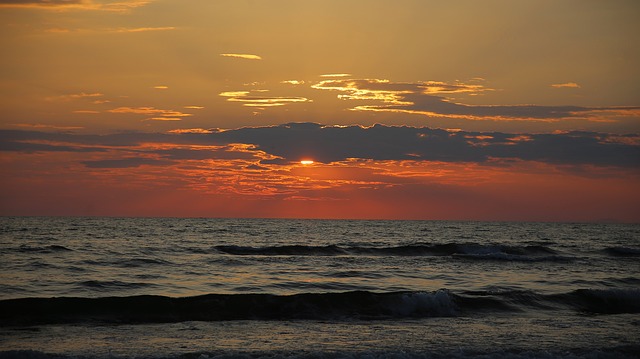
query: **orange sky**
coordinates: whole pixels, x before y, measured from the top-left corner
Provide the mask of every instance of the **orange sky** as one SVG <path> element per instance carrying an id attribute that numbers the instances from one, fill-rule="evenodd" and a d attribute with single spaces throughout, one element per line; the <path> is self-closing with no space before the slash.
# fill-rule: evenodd
<path id="1" fill-rule="evenodd" d="M 443 219 L 561 221 L 640 221 L 640 47 L 633 37 L 640 32 L 640 7 L 635 1 L 543 0 L 508 1 L 352 0 L 70 0 L 0 1 L 2 119 L 0 123 L 0 215 L 63 215 Z"/>

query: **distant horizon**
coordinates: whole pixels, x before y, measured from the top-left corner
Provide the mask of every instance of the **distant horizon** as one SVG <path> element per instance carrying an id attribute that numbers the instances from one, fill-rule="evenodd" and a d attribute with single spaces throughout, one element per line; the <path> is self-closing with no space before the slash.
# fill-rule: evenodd
<path id="1" fill-rule="evenodd" d="M 466 219 L 429 219 L 407 218 L 313 218 L 309 217 L 305 218 L 283 217 L 202 217 L 158 216 L 129 216 L 107 215 L 0 215 L 3 218 L 59 218 L 80 219 L 84 218 L 91 219 L 98 219 L 102 218 L 109 219 L 192 219 L 215 220 L 279 220 L 302 221 L 384 221 L 392 222 L 394 221 L 413 222 L 461 222 L 496 223 L 503 223 L 562 224 L 600 224 L 604 225 L 608 224 L 635 225 L 639 225 L 640 222 L 619 222 L 612 220 L 559 221 L 547 220 L 488 220 Z"/>

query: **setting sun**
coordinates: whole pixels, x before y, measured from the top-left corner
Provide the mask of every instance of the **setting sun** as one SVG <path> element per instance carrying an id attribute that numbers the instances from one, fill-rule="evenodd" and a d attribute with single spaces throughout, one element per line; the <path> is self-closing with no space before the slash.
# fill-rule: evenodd
<path id="1" fill-rule="evenodd" d="M 312 160 L 302 160 L 299 162 L 303 165 L 309 165 L 314 164 L 314 161 Z"/>

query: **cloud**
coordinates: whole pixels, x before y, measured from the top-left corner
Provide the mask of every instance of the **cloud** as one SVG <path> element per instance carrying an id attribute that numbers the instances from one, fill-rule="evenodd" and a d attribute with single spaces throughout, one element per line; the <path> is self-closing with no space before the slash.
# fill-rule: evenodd
<path id="1" fill-rule="evenodd" d="M 218 146 L 197 146 L 193 147 L 185 146 L 178 146 L 170 148 L 149 151 L 164 159 L 175 160 L 206 160 L 210 159 L 215 160 L 241 160 L 260 159 L 260 152 L 255 150 L 252 146 L 244 146 L 236 144 L 230 144 L 232 145 Z"/>
<path id="2" fill-rule="evenodd" d="M 68 133 L 45 132 L 27 131 L 18 131 L 4 130 L 0 132 L 0 151 L 10 152 L 31 153 L 64 152 L 80 153 L 93 152 L 104 152 L 107 150 L 101 146 L 91 145 L 88 146 L 78 141 L 76 136 Z M 48 126 L 43 127 L 37 126 L 34 128 L 52 128 Z M 64 138 L 68 140 L 60 140 Z"/>
<path id="3" fill-rule="evenodd" d="M 128 11 L 138 7 L 145 6 L 154 0 L 119 0 L 115 1 L 103 0 L 0 0 L 0 7 L 26 8 L 30 8 L 54 10 L 94 10 L 120 12 Z"/>
<path id="4" fill-rule="evenodd" d="M 228 92 L 223 92 L 219 94 L 219 96 L 232 98 L 237 97 L 243 97 L 249 94 L 251 92 L 247 91 L 226 91 Z"/>
<path id="5" fill-rule="evenodd" d="M 133 151 L 162 159 L 177 159 L 177 151 L 170 155 L 170 150 L 179 149 L 179 157 L 204 158 L 258 158 L 262 165 L 289 165 L 298 163 L 302 159 L 310 159 L 318 163 L 337 163 L 350 160 L 395 161 L 492 164 L 496 161 L 531 161 L 566 166 L 582 166 L 625 167 L 637 170 L 640 166 L 640 134 L 614 135 L 593 132 L 539 133 L 520 133 L 450 131 L 420 127 L 391 126 L 377 125 L 371 127 L 353 126 L 325 126 L 314 123 L 291 123 L 277 126 L 251 127 L 225 130 L 205 129 L 176 130 L 166 134 L 147 133 L 117 134 L 99 136 L 64 133 L 53 133 L 22 131 L 0 131 L 0 141 L 12 151 L 29 148 L 33 151 L 80 151 L 129 148 Z"/>
<path id="6" fill-rule="evenodd" d="M 286 81 L 281 81 L 282 84 L 297 85 L 301 85 L 305 83 L 305 81 L 301 80 L 284 80 Z"/>
<path id="7" fill-rule="evenodd" d="M 416 114 L 434 117 L 454 118 L 472 120 L 512 121 L 517 120 L 556 121 L 563 119 L 588 119 L 599 120 L 600 115 L 605 112 L 611 116 L 640 116 L 640 107 L 636 106 L 628 107 L 596 107 L 562 106 L 518 105 L 471 105 L 455 102 L 444 96 L 454 94 L 476 95 L 483 92 L 492 90 L 481 85 L 460 83 L 428 82 L 392 82 L 388 80 L 374 79 L 332 79 L 319 82 L 311 87 L 315 89 L 342 92 L 337 98 L 353 101 L 374 101 L 378 104 L 355 105 L 351 110 L 358 111 L 390 112 Z"/>
<path id="8" fill-rule="evenodd" d="M 126 33 L 151 32 L 149 31 L 169 31 L 174 30 L 177 28 L 175 27 L 170 26 L 166 26 L 164 27 L 149 27 L 127 28 L 123 28 L 109 29 L 105 30 L 105 32 Z"/>
<path id="9" fill-rule="evenodd" d="M 43 129 L 64 130 L 73 130 L 84 129 L 84 127 L 78 126 L 61 126 L 57 125 L 39 124 L 31 124 L 22 123 L 18 124 L 13 124 L 10 126 L 21 127 L 22 127 L 34 129 Z"/>
<path id="10" fill-rule="evenodd" d="M 322 77 L 327 78 L 336 77 L 350 77 L 353 75 L 346 73 L 335 73 L 333 74 L 323 74 L 319 76 Z"/>
<path id="11" fill-rule="evenodd" d="M 83 93 L 72 94 L 68 96 L 71 98 L 93 98 L 105 96 L 101 93 L 87 93 L 81 92 Z"/>
<path id="12" fill-rule="evenodd" d="M 576 84 L 578 83 L 571 82 L 567 82 L 569 83 L 551 84 L 553 85 L 549 85 L 554 88 L 580 88 L 580 85 Z"/>
<path id="13" fill-rule="evenodd" d="M 100 113 L 99 111 L 91 110 L 74 110 L 73 113 L 84 114 L 96 114 Z"/>
<path id="14" fill-rule="evenodd" d="M 113 109 L 107 111 L 111 113 L 126 114 L 140 114 L 152 116 L 147 120 L 166 121 L 179 121 L 183 117 L 193 116 L 192 114 L 180 112 L 180 111 L 157 109 L 153 107 L 139 107 L 135 108 L 127 107 L 121 107 Z"/>
<path id="15" fill-rule="evenodd" d="M 235 91 L 231 92 L 223 92 L 218 95 L 223 97 L 227 97 L 227 101 L 234 102 L 241 102 L 243 106 L 250 107 L 274 107 L 287 105 L 293 103 L 313 102 L 309 99 L 304 97 L 280 97 L 258 96 L 250 96 L 251 91 Z M 264 91 L 252 91 L 255 92 L 266 92 Z"/>
<path id="16" fill-rule="evenodd" d="M 169 133 L 176 134 L 206 134 L 213 133 L 214 131 L 206 129 L 198 128 L 195 128 L 191 129 L 176 129 L 168 131 Z"/>
<path id="17" fill-rule="evenodd" d="M 313 123 L 291 123 L 277 126 L 249 127 L 230 129 L 189 129 L 160 133 L 127 133 L 97 134 L 16 130 L 0 130 L 0 155 L 5 163 L 3 181 L 7 203 L 28 204 L 47 202 L 53 213 L 60 213 L 61 203 L 80 214 L 88 203 L 114 202 L 114 215 L 138 207 L 134 215 L 177 215 L 226 216 L 230 215 L 273 216 L 348 217 L 354 214 L 368 218 L 581 220 L 599 218 L 602 214 L 637 220 L 638 207 L 637 182 L 640 177 L 640 134 L 613 135 L 591 132 L 561 132 L 548 134 L 454 131 L 402 126 L 329 126 Z M 301 158 L 314 159 L 314 165 L 305 166 L 298 163 Z"/>
<path id="18" fill-rule="evenodd" d="M 70 101 L 86 99 L 94 99 L 94 101 L 102 101 L 98 99 L 104 96 L 104 94 L 97 92 L 88 93 L 84 92 L 69 94 L 51 97 L 46 98 L 47 101 Z"/>
<path id="19" fill-rule="evenodd" d="M 229 215 L 229 209 L 241 201 L 249 201 L 246 208 L 265 207 L 265 212 L 251 212 L 251 215 L 284 214 L 276 209 L 286 198 L 324 202 L 345 199 L 344 205 L 335 205 L 319 213 L 316 205 L 290 213 L 320 217 L 359 215 L 371 217 L 397 216 L 407 218 L 441 218 L 443 209 L 447 218 L 466 218 L 472 206 L 479 216 L 486 215 L 487 205 L 502 209 L 502 219 L 509 218 L 515 208 L 525 214 L 533 204 L 539 204 L 538 212 L 549 216 L 535 220 L 566 218 L 554 216 L 582 210 L 588 205 L 603 213 L 637 213 L 637 182 L 640 177 L 640 134 L 612 135 L 590 132 L 570 132 L 550 134 L 450 131 L 419 127 L 391 126 L 328 126 L 312 123 L 290 123 L 285 125 L 228 129 L 196 129 L 166 133 L 118 133 L 99 135 L 77 133 L 0 130 L 0 155 L 6 163 L 4 181 L 13 185 L 5 187 L 5 197 L 13 193 L 63 193 L 69 205 L 85 198 L 120 193 L 126 201 L 121 208 L 139 203 L 136 196 L 146 191 L 154 207 L 177 209 L 174 215 L 194 206 L 190 198 L 203 203 L 222 203 L 220 215 Z M 574 203 L 573 207 L 552 208 L 554 214 L 549 214 L 549 199 L 561 204 Z M 315 160 L 312 166 L 300 165 L 302 158 Z M 181 198 L 179 202 L 190 204 L 183 208 L 169 198 Z M 35 201 L 15 198 L 15 203 L 31 203 Z M 51 207 L 58 211 L 59 200 L 54 200 Z M 73 197 L 77 190 L 83 190 L 82 195 Z"/>
<path id="20" fill-rule="evenodd" d="M 71 6 L 76 6 L 87 3 L 86 1 L 80 0 L 0 0 L 0 7 L 35 7 L 39 6 L 44 7 Z"/>
<path id="21" fill-rule="evenodd" d="M 238 58 L 242 59 L 255 60 L 262 60 L 261 56 L 256 55 L 252 54 L 244 54 L 226 53 L 222 53 L 224 54 L 220 54 L 220 56 L 225 57 Z"/>
<path id="22" fill-rule="evenodd" d="M 152 118 L 148 118 L 145 120 L 152 121 L 180 121 L 183 119 L 176 117 L 150 117 Z"/>
<path id="23" fill-rule="evenodd" d="M 345 127 L 326 126 L 310 123 L 293 123 L 279 126 L 235 129 L 209 135 L 212 139 L 253 144 L 257 148 L 286 161 L 296 162 L 303 158 L 310 158 L 318 162 L 326 163 L 343 161 L 352 158 L 378 160 L 406 160 L 456 162 L 477 162 L 484 163 L 494 159 L 513 159 L 546 162 L 556 164 L 585 164 L 607 166 L 640 166 L 640 146 L 608 141 L 611 135 L 589 132 L 572 132 L 561 134 L 521 134 L 517 135 L 497 132 L 488 133 L 463 131 L 453 132 L 438 129 L 376 125 L 372 127 L 351 126 Z"/>
<path id="24" fill-rule="evenodd" d="M 145 165 L 153 165 L 157 166 L 166 165 L 170 163 L 170 161 L 154 159 L 150 158 L 125 158 L 123 159 L 95 160 L 96 161 L 83 161 L 82 163 L 86 166 L 90 168 L 126 168 L 139 167 Z"/>
<path id="25" fill-rule="evenodd" d="M 139 33 L 144 32 L 167 31 L 175 30 L 178 28 L 169 26 L 163 27 L 139 27 L 129 28 L 125 27 L 111 28 L 90 28 L 92 29 L 80 28 L 71 29 L 65 28 L 54 28 L 48 29 L 44 32 L 55 34 L 84 34 L 107 33 Z"/>

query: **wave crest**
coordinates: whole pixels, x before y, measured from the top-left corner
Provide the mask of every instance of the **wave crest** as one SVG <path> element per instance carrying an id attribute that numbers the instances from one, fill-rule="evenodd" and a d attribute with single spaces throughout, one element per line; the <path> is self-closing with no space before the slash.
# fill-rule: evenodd
<path id="1" fill-rule="evenodd" d="M 532 261 L 557 260 L 565 260 L 570 259 L 559 255 L 552 249 L 544 246 L 536 245 L 523 246 L 489 245 L 470 243 L 448 243 L 446 244 L 417 244 L 388 247 L 342 246 L 333 245 L 319 246 L 294 245 L 257 247 L 228 245 L 215 246 L 214 250 L 219 253 L 231 255 L 274 256 L 282 255 L 299 256 L 337 256 L 341 255 L 370 256 L 452 256 L 460 258 L 493 260 Z"/>

